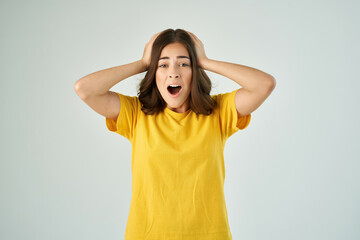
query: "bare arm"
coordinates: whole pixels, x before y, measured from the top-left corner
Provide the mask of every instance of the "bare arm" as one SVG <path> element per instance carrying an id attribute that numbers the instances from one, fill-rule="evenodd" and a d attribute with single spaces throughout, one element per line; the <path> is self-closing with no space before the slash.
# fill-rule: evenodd
<path id="1" fill-rule="evenodd" d="M 240 117 L 248 115 L 257 109 L 266 99 L 271 93 L 275 87 L 276 83 L 275 79 L 271 75 L 264 72 L 260 70 L 242 65 L 208 59 L 203 62 L 203 68 L 210 71 L 214 72 L 229 78 L 237 83 L 242 87 L 237 92 L 235 96 L 235 103 L 239 118 Z"/>
<path id="2" fill-rule="evenodd" d="M 194 41 L 198 58 L 198 62 L 201 68 L 220 74 L 236 82 L 242 87 L 237 92 L 235 96 L 235 103 L 238 114 L 239 117 L 246 116 L 250 114 L 260 106 L 272 92 L 276 85 L 275 78 L 269 74 L 254 68 L 242 65 L 214 60 L 207 58 L 203 44 L 193 33 L 189 32 Z"/>
<path id="3" fill-rule="evenodd" d="M 159 33 L 154 35 L 145 47 L 142 59 L 134 62 L 102 70 L 89 74 L 75 82 L 74 87 L 76 93 L 85 103 L 98 113 L 106 117 L 116 120 L 120 110 L 121 104 L 118 95 L 110 90 L 114 85 L 129 77 L 147 70 L 150 63 L 151 50 L 153 42 Z"/>
<path id="4" fill-rule="evenodd" d="M 74 88 L 78 96 L 90 107 L 96 112 L 106 117 L 116 120 L 119 114 L 121 105 L 118 95 L 114 92 L 108 90 L 119 82 L 131 76 L 142 72 L 146 70 L 146 67 L 141 60 L 131 63 L 95 72 L 80 79 L 74 84 Z"/>
<path id="5" fill-rule="evenodd" d="M 134 62 L 119 66 L 110 68 L 103 70 L 98 71 L 88 75 L 80 79 L 75 83 L 74 87 L 79 97 L 83 99 L 89 96 L 94 95 L 103 95 L 109 91 L 114 85 L 127 78 L 134 75 L 145 71 L 147 67 L 146 68 L 145 64 L 140 60 Z"/>

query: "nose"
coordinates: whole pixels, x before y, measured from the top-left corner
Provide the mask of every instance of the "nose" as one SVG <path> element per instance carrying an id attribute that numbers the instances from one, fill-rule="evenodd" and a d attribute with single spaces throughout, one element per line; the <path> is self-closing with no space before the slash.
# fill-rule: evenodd
<path id="1" fill-rule="evenodd" d="M 170 68 L 169 74 L 169 78 L 179 78 L 180 76 L 178 69 L 176 66 L 174 66 Z"/>
<path id="2" fill-rule="evenodd" d="M 171 74 L 168 76 L 171 78 L 179 78 L 179 74 L 175 73 Z"/>

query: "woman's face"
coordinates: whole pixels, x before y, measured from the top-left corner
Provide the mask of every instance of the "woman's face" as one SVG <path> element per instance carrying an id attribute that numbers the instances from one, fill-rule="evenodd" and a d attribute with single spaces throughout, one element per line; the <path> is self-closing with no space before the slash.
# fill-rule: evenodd
<path id="1" fill-rule="evenodd" d="M 186 48 L 183 44 L 177 42 L 175 43 L 171 43 L 164 47 L 160 55 L 156 72 L 156 83 L 159 91 L 166 103 L 168 108 L 176 112 L 182 113 L 188 110 L 189 106 L 190 85 L 192 78 L 192 70 L 190 58 L 189 54 Z"/>

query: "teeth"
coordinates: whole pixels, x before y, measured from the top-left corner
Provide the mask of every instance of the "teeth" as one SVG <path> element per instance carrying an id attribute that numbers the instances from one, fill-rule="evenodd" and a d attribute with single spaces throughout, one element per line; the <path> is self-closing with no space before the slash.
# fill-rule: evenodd
<path id="1" fill-rule="evenodd" d="M 168 85 L 171 87 L 180 87 L 180 85 Z"/>

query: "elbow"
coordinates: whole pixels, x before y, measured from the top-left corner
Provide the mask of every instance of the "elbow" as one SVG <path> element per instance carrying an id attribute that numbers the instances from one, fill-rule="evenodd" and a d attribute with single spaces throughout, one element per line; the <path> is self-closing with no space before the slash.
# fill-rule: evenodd
<path id="1" fill-rule="evenodd" d="M 266 75 L 268 76 L 262 78 L 257 87 L 255 91 L 262 94 L 266 95 L 270 95 L 270 94 L 274 89 L 276 86 L 276 82 L 275 78 L 270 75 Z"/>
<path id="2" fill-rule="evenodd" d="M 272 92 L 276 86 L 276 81 L 274 77 L 270 75 L 269 74 L 269 78 L 267 78 L 266 82 L 268 83 L 266 84 L 267 86 L 268 91 Z"/>
<path id="3" fill-rule="evenodd" d="M 81 79 L 77 81 L 76 81 L 73 87 L 74 89 L 74 90 L 78 96 L 82 99 L 86 98 L 86 95 L 84 90 L 82 86 L 82 82 Z"/>
<path id="4" fill-rule="evenodd" d="M 78 82 L 77 80 L 73 86 L 74 89 L 77 94 L 78 90 L 79 92 L 80 86 L 79 79 Z"/>
<path id="5" fill-rule="evenodd" d="M 81 86 L 81 84 L 79 79 L 78 82 L 77 80 L 73 86 L 74 89 L 76 93 L 79 93 L 81 88 L 80 84 Z"/>

